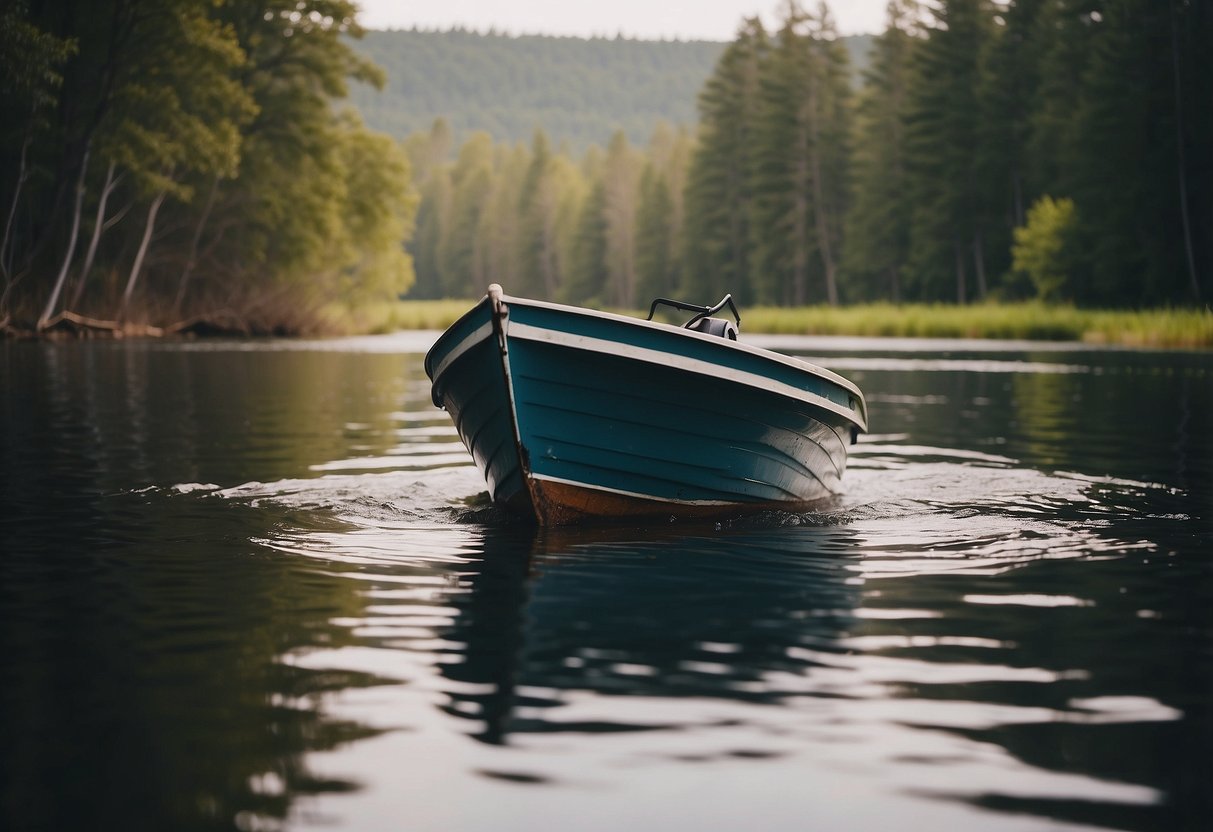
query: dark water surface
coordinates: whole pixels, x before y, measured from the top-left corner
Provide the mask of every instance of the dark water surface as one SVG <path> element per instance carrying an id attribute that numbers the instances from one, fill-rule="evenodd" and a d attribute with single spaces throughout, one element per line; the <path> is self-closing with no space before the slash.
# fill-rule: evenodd
<path id="1" fill-rule="evenodd" d="M 431 407 L 420 355 L 433 336 L 416 334 L 325 343 L 0 343 L 0 828 L 25 829 L 660 830 L 1213 829 L 1213 354 L 1116 351 L 1033 345 L 767 339 L 774 347 L 811 356 L 854 380 L 868 393 L 873 431 L 854 450 L 845 495 L 811 516 L 778 515 L 713 526 L 536 531 L 506 523 L 482 502 L 483 485 L 444 414 Z"/>

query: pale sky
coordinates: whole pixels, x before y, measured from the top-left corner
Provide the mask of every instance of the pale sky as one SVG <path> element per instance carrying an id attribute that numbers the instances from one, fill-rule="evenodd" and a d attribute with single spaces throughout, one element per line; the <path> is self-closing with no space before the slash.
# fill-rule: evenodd
<path id="1" fill-rule="evenodd" d="M 456 25 L 484 32 L 491 27 L 510 34 L 542 34 L 613 37 L 618 34 L 646 39 L 667 39 L 731 41 L 742 18 L 759 14 L 769 29 L 774 27 L 782 0 L 356 0 L 363 11 L 359 19 L 365 28 L 376 29 L 420 27 L 446 29 Z M 832 0 L 829 5 L 841 34 L 879 33 L 884 27 L 884 12 L 887 0 Z M 815 8 L 817 0 L 801 0 L 804 7 Z"/>

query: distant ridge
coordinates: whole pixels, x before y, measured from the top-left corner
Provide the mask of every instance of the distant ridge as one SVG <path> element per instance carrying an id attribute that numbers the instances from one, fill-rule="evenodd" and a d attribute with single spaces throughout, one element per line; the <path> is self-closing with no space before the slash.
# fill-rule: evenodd
<path id="1" fill-rule="evenodd" d="M 542 127 L 556 146 L 566 142 L 573 151 L 581 151 L 593 144 L 605 145 L 615 129 L 623 129 L 633 143 L 645 145 L 659 121 L 692 126 L 697 120 L 696 97 L 727 44 L 723 42 L 631 39 L 483 33 L 462 29 L 443 31 L 409 30 L 370 31 L 354 47 L 385 70 L 389 81 L 382 93 L 361 85 L 351 90 L 351 101 L 371 127 L 400 138 L 416 131 L 428 130 L 436 117 L 447 117 L 459 142 L 478 129 L 488 131 L 496 140 L 529 142 L 536 128 Z M 870 36 L 846 39 L 855 62 L 857 42 L 865 58 Z"/>

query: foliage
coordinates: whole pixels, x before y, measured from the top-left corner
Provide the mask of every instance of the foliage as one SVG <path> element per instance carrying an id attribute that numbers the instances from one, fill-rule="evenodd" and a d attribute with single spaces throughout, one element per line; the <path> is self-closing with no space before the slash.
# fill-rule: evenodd
<path id="1" fill-rule="evenodd" d="M 361 85 L 352 89 L 352 100 L 372 127 L 402 138 L 427 129 L 436 118 L 446 118 L 459 142 L 480 130 L 503 142 L 528 142 L 540 127 L 558 144 L 567 143 L 578 152 L 622 129 L 632 143 L 644 143 L 660 120 L 690 125 L 695 121 L 694 96 L 725 46 L 718 42 L 644 41 L 622 38 L 578 38 L 471 32 L 457 29 L 443 32 L 414 30 L 370 31 L 358 46 L 363 54 L 386 70 L 388 81 L 382 94 Z"/>
<path id="2" fill-rule="evenodd" d="M 773 34 L 757 20 L 743 20 L 700 90 L 698 135 L 659 126 L 640 151 L 625 131 L 614 131 L 605 150 L 592 146 L 579 156 L 540 130 L 530 146 L 480 135 L 476 180 L 465 177 L 467 142 L 451 164 L 452 127 L 442 120 L 405 141 L 418 160 L 423 198 L 414 254 L 420 271 L 415 297 L 478 296 L 491 281 L 512 291 L 594 305 L 639 306 L 660 293 L 708 303 L 730 291 L 743 304 L 977 301 L 1025 296 L 1105 307 L 1193 303 L 1208 298 L 1213 257 L 1213 113 L 1200 96 L 1213 82 L 1213 54 L 1199 47 L 1213 38 L 1213 15 L 1201 4 L 1139 0 L 947 0 L 932 4 L 900 0 L 889 3 L 887 30 L 870 44 L 857 94 L 847 54 L 824 3 L 808 11 L 790 0 Z M 582 43 L 589 64 L 608 44 Z"/>
<path id="3" fill-rule="evenodd" d="M 1014 269 L 1028 275 L 1035 287 L 1037 296 L 1046 301 L 1069 299 L 1072 294 L 1070 266 L 1073 260 L 1072 241 L 1075 224 L 1074 201 L 1068 198 L 1054 200 L 1046 195 L 1037 200 L 1028 211 L 1026 225 L 1015 229 L 1012 253 Z"/>
<path id="4" fill-rule="evenodd" d="M 0 315 L 24 323 L 46 326 L 62 307 L 97 318 L 170 320 L 206 316 L 242 321 L 237 327 L 283 332 L 308 325 L 309 313 L 334 298 L 392 297 L 412 285 L 412 264 L 404 251 L 417 206 L 408 159 L 396 141 L 367 129 L 357 116 L 333 106 L 347 91 L 347 79 L 381 83 L 382 74 L 348 45 L 361 34 L 350 0 L 166 0 L 156 3 L 63 1 L 4 11 L 0 38 L 33 47 L 4 51 L 4 105 L 17 129 L 0 135 L 1 191 L 10 210 L 3 251 L 6 283 Z M 54 120 L 12 105 L 21 96 L 55 112 Z M 37 130 L 43 134 L 32 146 L 26 138 Z"/>
<path id="5" fill-rule="evenodd" d="M 892 0 L 885 32 L 874 40 L 839 39 L 826 4 L 783 3 L 775 30 L 743 19 L 731 44 L 477 35 L 466 31 L 373 33 L 362 48 L 352 0 L 61 0 L 55 3 L 10 2 L 0 13 L 0 218 L 0 321 L 45 327 L 61 309 L 103 318 L 168 322 L 206 315 L 242 318 L 246 328 L 294 330 L 338 301 L 347 309 L 407 292 L 414 298 L 474 297 L 495 281 L 520 294 L 627 309 L 660 294 L 709 303 L 729 291 L 745 304 L 978 301 L 1023 296 L 1088 308 L 1207 303 L 1213 258 L 1213 112 L 1206 99 L 1213 82 L 1213 10 L 1191 0 L 983 0 Z M 400 133 L 418 127 L 401 142 L 367 128 L 361 118 Z M 339 105 L 352 86 L 362 117 Z"/>

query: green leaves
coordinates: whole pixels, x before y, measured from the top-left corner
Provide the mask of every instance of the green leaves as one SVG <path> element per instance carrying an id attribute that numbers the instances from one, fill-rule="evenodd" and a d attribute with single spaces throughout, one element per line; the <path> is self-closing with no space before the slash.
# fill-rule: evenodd
<path id="1" fill-rule="evenodd" d="M 69 183 L 81 183 L 70 214 L 49 212 L 24 226 L 11 222 L 13 244 L 3 251 L 18 253 L 34 279 L 10 295 L 18 308 L 49 298 L 42 319 L 48 318 L 65 284 L 83 214 L 109 195 L 121 207 L 111 216 L 98 209 L 84 266 L 102 273 L 129 272 L 121 305 L 133 318 L 153 318 L 173 310 L 196 315 L 215 309 L 245 318 L 245 327 L 275 328 L 275 320 L 300 325 L 300 312 L 335 299 L 389 298 L 410 288 L 414 271 L 403 246 L 413 229 L 417 200 L 407 155 L 393 139 L 367 130 L 358 117 L 336 110 L 334 100 L 345 94 L 347 78 L 381 84 L 382 73 L 350 48 L 349 38 L 360 35 L 354 3 L 335 0 L 162 0 L 155 3 L 67 0 L 68 11 L 40 8 L 36 19 L 19 7 L 0 13 L 0 39 L 7 47 L 0 61 L 6 91 L 32 98 L 52 94 L 62 117 L 53 138 L 38 148 L 44 158 L 64 160 L 28 199 L 30 213 L 52 209 Z M 90 275 L 78 273 L 74 293 L 94 317 L 114 316 L 113 295 L 98 284 L 93 294 L 81 291 Z M 58 249 L 67 253 L 53 282 L 38 253 Z M 104 161 L 105 181 L 85 164 L 90 154 Z M 113 224 L 128 215 L 144 218 L 138 223 Z"/>
<path id="2" fill-rule="evenodd" d="M 1024 273 L 1030 278 L 1039 298 L 1046 301 L 1073 300 L 1072 272 L 1075 258 L 1074 233 L 1076 216 L 1073 200 L 1068 198 L 1056 200 L 1046 195 L 1037 200 L 1028 211 L 1026 225 L 1015 229 L 1012 251 L 1013 267 L 1016 271 Z"/>

